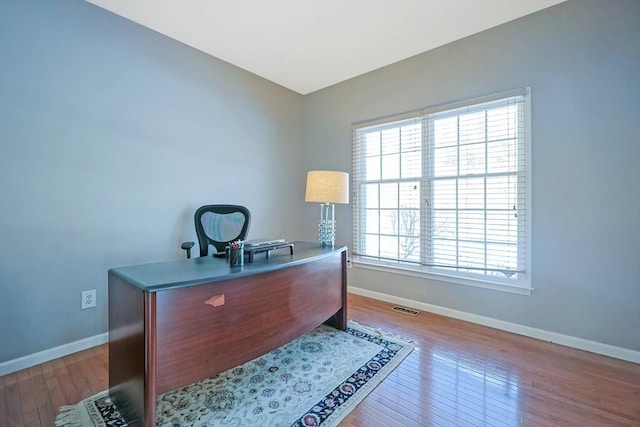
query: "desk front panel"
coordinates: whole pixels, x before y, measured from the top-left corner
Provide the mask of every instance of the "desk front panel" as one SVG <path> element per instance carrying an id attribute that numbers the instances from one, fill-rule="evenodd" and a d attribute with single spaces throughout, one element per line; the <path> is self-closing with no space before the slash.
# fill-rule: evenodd
<path id="1" fill-rule="evenodd" d="M 243 363 L 268 352 L 306 333 L 338 313 L 344 313 L 346 288 L 344 252 L 337 253 L 319 260 L 262 274 L 189 287 L 156 292 L 155 338 L 150 341 L 155 344 L 156 364 L 156 389 L 158 394 L 192 383 Z"/>

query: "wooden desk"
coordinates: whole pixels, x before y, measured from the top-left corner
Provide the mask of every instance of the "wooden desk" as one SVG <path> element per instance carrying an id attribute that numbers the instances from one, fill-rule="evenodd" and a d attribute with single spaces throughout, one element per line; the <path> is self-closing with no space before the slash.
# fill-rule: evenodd
<path id="1" fill-rule="evenodd" d="M 318 244 L 295 242 L 295 254 L 282 253 L 231 269 L 224 258 L 204 257 L 161 263 L 109 269 L 109 394 L 129 424 L 151 427 L 156 425 L 156 396 L 205 378 L 258 357 L 310 331 L 325 321 L 342 330 L 346 329 L 346 247 L 325 248 Z"/>

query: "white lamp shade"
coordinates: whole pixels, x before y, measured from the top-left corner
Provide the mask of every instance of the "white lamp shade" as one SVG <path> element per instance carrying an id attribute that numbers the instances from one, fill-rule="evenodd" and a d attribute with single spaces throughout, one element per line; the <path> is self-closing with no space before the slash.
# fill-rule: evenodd
<path id="1" fill-rule="evenodd" d="M 331 203 L 349 203 L 349 174 L 344 172 L 334 171 L 308 171 L 307 176 L 305 202 Z"/>

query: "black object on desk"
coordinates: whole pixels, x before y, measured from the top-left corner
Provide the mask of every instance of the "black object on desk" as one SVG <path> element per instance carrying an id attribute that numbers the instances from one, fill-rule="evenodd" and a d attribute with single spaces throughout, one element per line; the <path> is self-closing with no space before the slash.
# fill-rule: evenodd
<path id="1" fill-rule="evenodd" d="M 254 246 L 245 244 L 244 250 L 245 254 L 248 254 L 248 261 L 249 263 L 253 262 L 255 253 L 266 252 L 266 258 L 269 258 L 270 251 L 275 250 L 286 248 L 290 248 L 290 254 L 293 255 L 294 251 L 294 244 L 286 242 L 276 242 L 269 244 L 263 244 Z"/>

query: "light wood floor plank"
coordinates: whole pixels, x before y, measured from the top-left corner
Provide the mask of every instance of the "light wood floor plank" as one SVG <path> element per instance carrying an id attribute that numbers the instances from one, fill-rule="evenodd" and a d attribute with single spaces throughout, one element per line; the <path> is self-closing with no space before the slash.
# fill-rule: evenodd
<path id="1" fill-rule="evenodd" d="M 34 395 L 34 388 L 32 385 L 31 377 L 29 369 L 24 369 L 17 372 L 18 385 L 21 405 L 22 409 L 22 416 L 25 427 L 37 426 L 41 425 L 38 413 L 37 404 Z"/>
<path id="2" fill-rule="evenodd" d="M 79 393 L 74 384 L 71 372 L 67 368 L 63 358 L 62 358 L 51 361 L 51 362 L 55 370 L 56 379 L 60 385 L 60 389 L 65 400 L 65 404 L 73 404 L 88 396 L 83 396 Z"/>
<path id="3" fill-rule="evenodd" d="M 19 387 L 16 373 L 14 373 L 3 376 L 4 384 L 4 395 L 7 411 L 6 415 L 7 425 L 10 426 L 20 426 L 24 425 L 22 414 L 22 403 L 21 403 Z"/>
<path id="4" fill-rule="evenodd" d="M 56 370 L 51 362 L 47 362 L 42 364 L 44 379 L 45 377 L 46 390 L 48 394 L 51 405 L 57 413 L 58 408 L 66 404 L 64 393 L 61 385 L 56 374 Z"/>
<path id="5" fill-rule="evenodd" d="M 6 425 L 8 424 L 7 417 L 7 410 L 6 406 L 5 397 L 4 378 L 0 376 L 0 425 Z"/>
<path id="6" fill-rule="evenodd" d="M 46 383 L 46 379 L 41 365 L 36 365 L 29 369 L 35 402 L 36 402 L 37 410 L 40 422 L 40 425 L 53 425 L 57 411 L 57 407 L 54 409 L 50 398 Z"/>

